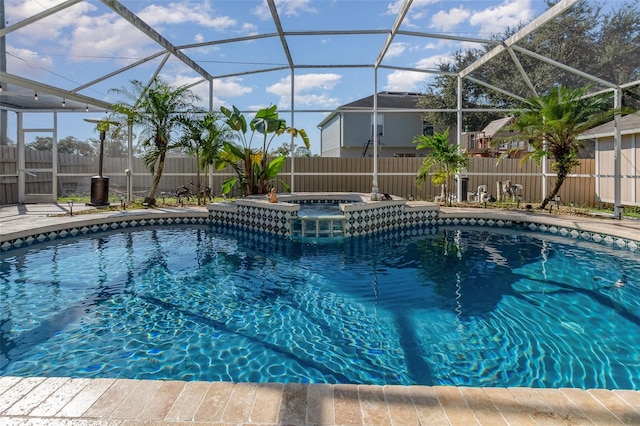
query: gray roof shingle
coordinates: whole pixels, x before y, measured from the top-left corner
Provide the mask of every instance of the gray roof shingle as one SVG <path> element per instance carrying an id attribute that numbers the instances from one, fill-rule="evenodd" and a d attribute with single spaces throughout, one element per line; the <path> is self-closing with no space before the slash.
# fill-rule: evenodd
<path id="1" fill-rule="evenodd" d="M 379 92 L 378 95 L 377 105 L 379 109 L 389 108 L 408 109 L 415 109 L 419 108 L 417 103 L 424 94 L 412 92 Z M 373 95 L 369 96 L 341 106 L 337 109 L 362 108 L 373 108 Z"/>
<path id="2" fill-rule="evenodd" d="M 620 121 L 621 133 L 625 134 L 640 133 L 640 111 L 635 113 L 621 117 Z M 588 139 L 600 137 L 614 136 L 614 120 L 595 127 L 583 133 L 579 137 L 579 139 Z"/>

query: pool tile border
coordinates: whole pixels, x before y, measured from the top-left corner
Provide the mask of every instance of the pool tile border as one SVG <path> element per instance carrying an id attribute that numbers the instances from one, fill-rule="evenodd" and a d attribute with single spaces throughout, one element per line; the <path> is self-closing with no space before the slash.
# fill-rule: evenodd
<path id="1" fill-rule="evenodd" d="M 399 208 L 392 206 L 385 206 L 380 208 L 353 212 L 345 212 L 345 216 L 352 214 L 347 236 L 360 236 L 387 233 L 401 237 L 433 234 L 433 228 L 440 226 L 512 228 L 527 232 L 536 232 L 601 244 L 607 246 L 636 252 L 640 251 L 640 240 L 613 235 L 609 233 L 582 229 L 559 223 L 549 223 L 549 218 L 539 218 L 533 217 L 522 220 L 506 218 L 476 217 L 471 213 L 460 213 L 453 217 L 449 217 L 441 212 L 426 210 L 404 212 L 403 217 L 398 220 Z M 247 225 L 246 221 L 221 220 L 212 214 L 190 214 L 171 212 L 150 215 L 145 212 L 138 214 L 134 212 L 125 217 L 117 216 L 95 217 L 85 220 L 73 222 L 60 222 L 55 225 L 32 229 L 20 233 L 19 237 L 7 239 L 0 244 L 0 251 L 4 252 L 46 242 L 84 235 L 94 235 L 102 232 L 150 226 L 199 225 L 209 226 L 221 232 L 227 231 L 246 240 L 264 242 L 266 238 L 276 236 L 286 241 L 285 236 L 274 223 L 282 224 L 289 217 L 285 212 L 273 218 L 262 218 Z"/>

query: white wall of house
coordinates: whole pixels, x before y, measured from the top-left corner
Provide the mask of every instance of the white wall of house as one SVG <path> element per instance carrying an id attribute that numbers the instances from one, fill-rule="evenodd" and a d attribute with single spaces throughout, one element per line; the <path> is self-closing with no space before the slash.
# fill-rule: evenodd
<path id="1" fill-rule="evenodd" d="M 342 111 L 324 125 L 321 131 L 321 156 L 326 157 L 340 157 L 347 158 L 362 157 L 365 152 L 365 148 L 369 142 L 365 156 L 373 156 L 372 116 L 371 112 L 354 112 Z M 379 153 L 380 157 L 411 156 L 419 154 L 416 150 L 413 141 L 414 137 L 422 134 L 423 128 L 421 113 L 386 113 L 382 110 L 378 115 L 377 125 L 382 126 L 383 135 L 379 137 Z M 339 144 L 339 150 L 335 149 Z"/>
<path id="2" fill-rule="evenodd" d="M 631 206 L 640 206 L 640 185 L 638 173 L 640 165 L 640 132 L 627 134 L 622 134 L 621 155 L 621 204 Z M 614 203 L 614 137 L 603 137 L 596 139 L 596 200 L 605 203 Z"/>
<path id="3" fill-rule="evenodd" d="M 321 155 L 324 157 L 340 157 L 343 125 L 343 118 L 342 114 L 336 114 L 329 122 L 328 124 L 321 129 Z"/>

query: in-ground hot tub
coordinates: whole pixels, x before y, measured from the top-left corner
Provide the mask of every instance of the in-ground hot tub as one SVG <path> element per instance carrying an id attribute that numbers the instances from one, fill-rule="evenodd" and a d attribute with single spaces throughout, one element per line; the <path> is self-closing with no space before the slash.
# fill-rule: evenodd
<path id="1" fill-rule="evenodd" d="M 279 195 L 279 203 L 269 203 L 265 196 L 251 196 L 228 202 L 213 203 L 208 205 L 211 220 L 215 224 L 245 228 L 295 238 L 308 238 L 347 237 L 370 234 L 394 228 L 417 226 L 437 219 L 439 208 L 437 203 L 418 201 L 407 202 L 404 198 L 393 196 L 391 200 L 371 201 L 369 194 L 355 193 L 297 193 Z M 314 216 L 305 213 L 305 206 L 314 204 L 335 205 L 334 211 L 319 212 Z M 303 213 L 299 214 L 302 206 Z"/>

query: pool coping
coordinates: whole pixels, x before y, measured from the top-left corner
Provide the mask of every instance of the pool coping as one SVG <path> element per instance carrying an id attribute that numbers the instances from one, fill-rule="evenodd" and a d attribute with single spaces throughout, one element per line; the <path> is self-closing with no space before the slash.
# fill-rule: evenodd
<path id="1" fill-rule="evenodd" d="M 420 211 L 428 215 L 389 229 L 401 229 L 419 224 L 439 226 L 484 226 L 505 228 L 514 227 L 526 231 L 534 231 L 624 248 L 634 251 L 640 250 L 640 221 L 627 219 L 618 220 L 576 216 L 555 215 L 526 210 L 501 210 L 490 208 L 458 208 L 438 207 L 437 216 L 427 217 L 433 210 L 433 203 L 402 201 L 407 212 Z M 177 224 L 202 224 L 215 225 L 208 207 L 190 207 L 186 208 L 155 208 L 136 210 L 114 211 L 87 214 L 44 216 L 19 215 L 8 218 L 0 216 L 0 252 L 4 252 L 36 243 L 83 234 L 141 226 Z M 370 203 L 379 207 L 396 201 L 380 201 Z M 286 205 L 277 207 L 291 208 L 300 206 Z M 231 204 L 224 208 L 235 209 Z M 255 231 L 250 228 L 245 229 L 250 232 Z M 58 206 L 64 212 L 63 206 Z"/>

